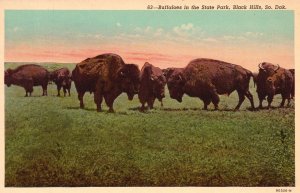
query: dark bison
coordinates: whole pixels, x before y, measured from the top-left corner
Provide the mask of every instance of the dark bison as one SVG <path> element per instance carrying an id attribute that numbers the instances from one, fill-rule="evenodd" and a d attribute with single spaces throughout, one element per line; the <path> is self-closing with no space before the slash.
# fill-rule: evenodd
<path id="1" fill-rule="evenodd" d="M 42 86 L 43 91 L 42 95 L 44 96 L 47 95 L 47 88 L 49 77 L 49 72 L 43 67 L 39 65 L 33 64 L 25 64 L 27 65 L 22 65 L 18 67 L 15 69 L 8 69 L 5 71 L 5 75 L 4 82 L 8 87 L 13 84 L 13 85 L 17 85 L 22 87 L 25 89 L 26 93 L 25 97 L 27 97 L 29 92 L 30 97 L 33 91 L 33 86 Z"/>
<path id="2" fill-rule="evenodd" d="M 151 63 L 146 62 L 142 68 L 141 73 L 141 82 L 140 89 L 138 95 L 140 101 L 142 105 L 141 110 L 145 110 L 145 102 L 151 110 L 153 107 L 153 105 L 156 98 L 161 102 L 161 106 L 163 106 L 162 100 L 165 96 L 164 92 L 164 88 L 166 84 L 166 78 L 165 78 L 161 69 L 152 65 Z"/>
<path id="3" fill-rule="evenodd" d="M 257 79 L 257 92 L 259 100 L 259 108 L 262 108 L 262 104 L 263 100 L 267 97 L 268 104 L 268 108 L 270 107 L 273 100 L 274 95 L 279 94 L 283 95 L 282 96 L 282 101 L 279 107 L 283 107 L 286 99 L 288 100 L 288 105 L 289 105 L 293 87 L 293 76 L 291 72 L 290 71 L 280 67 L 277 63 L 277 66 L 270 63 L 264 62 L 258 65 L 259 69 L 259 73 Z"/>
<path id="4" fill-rule="evenodd" d="M 231 93 L 235 90 L 237 90 L 239 97 L 239 101 L 235 109 L 238 110 L 240 107 L 246 96 L 250 101 L 252 109 L 254 107 L 253 98 L 251 93 L 249 91 L 249 82 L 252 75 L 250 71 L 243 68 L 241 66 L 228 63 L 221 61 L 210 59 L 201 58 L 193 60 L 182 70 L 179 69 L 173 72 L 167 82 L 171 98 L 175 99 L 180 102 L 182 101 L 182 96 L 186 94 L 192 97 L 199 97 L 204 103 L 204 109 L 207 109 L 207 106 L 212 102 L 217 110 L 218 108 L 219 98 L 218 94 L 225 94 L 229 95 Z"/>
<path id="5" fill-rule="evenodd" d="M 80 107 L 84 109 L 83 97 L 85 92 L 89 92 L 94 93 L 94 102 L 96 103 L 98 112 L 102 111 L 101 106 L 103 96 L 106 103 L 109 108 L 109 112 L 114 112 L 113 107 L 113 103 L 116 98 L 123 92 L 127 93 L 129 101 L 133 99 L 134 95 L 138 93 L 140 82 L 139 78 L 140 76 L 140 71 L 137 65 L 133 64 L 125 64 L 122 58 L 115 54 L 103 54 L 97 56 L 93 58 L 88 58 L 81 62 L 77 64 L 75 68 L 72 72 L 72 78 L 75 84 L 76 89 L 78 93 L 78 98 L 80 101 Z"/>
<path id="6" fill-rule="evenodd" d="M 66 94 L 67 90 L 70 97 L 71 82 L 72 82 L 71 78 L 71 74 L 68 68 L 62 68 L 60 69 L 55 70 L 50 73 L 50 81 L 53 81 L 57 86 L 57 92 L 58 92 L 57 96 L 60 96 L 60 92 L 61 88 L 63 88 L 64 96 L 66 96 Z"/>
<path id="7" fill-rule="evenodd" d="M 295 96 L 295 69 L 290 69 L 288 70 L 292 73 L 293 77 L 293 86 L 291 94 L 291 96 L 292 100 Z"/>

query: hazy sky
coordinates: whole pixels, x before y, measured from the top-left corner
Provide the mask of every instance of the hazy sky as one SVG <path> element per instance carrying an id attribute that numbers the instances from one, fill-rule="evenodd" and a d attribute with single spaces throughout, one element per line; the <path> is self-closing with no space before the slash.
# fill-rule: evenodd
<path id="1" fill-rule="evenodd" d="M 77 63 L 88 57 L 92 57 L 104 53 L 117 53 L 128 63 L 135 63 L 141 66 L 147 61 L 157 66 L 163 67 L 172 66 L 176 67 L 185 66 L 191 60 L 197 58 L 213 58 L 241 65 L 251 70 L 256 70 L 258 63 L 265 61 L 276 63 L 288 68 L 294 67 L 294 15 L 292 11 L 184 11 L 134 11 L 130 10 L 118 11 L 30 11 L 9 10 L 5 12 L 5 61 L 18 62 L 68 62 Z"/>

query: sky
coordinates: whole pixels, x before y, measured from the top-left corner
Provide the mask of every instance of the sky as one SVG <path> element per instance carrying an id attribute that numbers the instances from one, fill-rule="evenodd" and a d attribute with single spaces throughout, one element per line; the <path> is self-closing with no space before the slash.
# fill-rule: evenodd
<path id="1" fill-rule="evenodd" d="M 294 68 L 294 11 L 198 11 L 178 11 L 112 10 L 87 10 L 83 11 L 57 10 L 5 10 L 5 62 L 61 62 L 78 63 L 87 58 L 106 53 L 115 53 L 121 56 L 126 63 L 135 63 L 141 67 L 145 62 L 149 62 L 156 66 L 163 68 L 170 67 L 184 67 L 192 60 L 198 58 L 210 58 L 238 64 L 250 70 L 257 71 L 257 65 L 262 62 L 270 62 L 286 68 Z"/>

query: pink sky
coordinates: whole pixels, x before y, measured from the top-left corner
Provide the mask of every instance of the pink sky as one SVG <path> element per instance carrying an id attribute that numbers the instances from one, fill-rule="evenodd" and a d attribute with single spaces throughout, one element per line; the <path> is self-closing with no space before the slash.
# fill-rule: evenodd
<path id="1" fill-rule="evenodd" d="M 243 47 L 237 46 L 228 46 L 220 44 L 200 45 L 181 45 L 179 50 L 177 43 L 158 43 L 146 44 L 140 43 L 129 46 L 125 43 L 121 43 L 113 46 L 108 45 L 104 46 L 84 46 L 76 48 L 61 46 L 28 46 L 26 44 L 8 47 L 5 51 L 5 61 L 18 62 L 22 62 L 26 61 L 31 62 L 63 62 L 78 63 L 88 57 L 92 57 L 104 53 L 115 53 L 121 56 L 126 63 L 133 63 L 137 64 L 141 67 L 145 62 L 149 62 L 156 66 L 163 68 L 170 67 L 183 67 L 188 64 L 188 62 L 196 58 L 209 58 L 221 60 L 240 65 L 252 71 L 257 71 L 257 66 L 259 63 L 264 61 L 274 63 L 286 68 L 294 68 L 294 57 L 293 50 L 289 46 L 283 45 L 280 46 L 276 45 L 276 49 L 270 46 L 262 46 L 258 49 L 254 46 Z"/>

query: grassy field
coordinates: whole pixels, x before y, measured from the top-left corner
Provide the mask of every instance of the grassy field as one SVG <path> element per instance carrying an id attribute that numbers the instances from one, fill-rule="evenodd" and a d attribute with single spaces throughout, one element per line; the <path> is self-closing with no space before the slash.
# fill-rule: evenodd
<path id="1" fill-rule="evenodd" d="M 86 109 L 80 109 L 73 83 L 71 97 L 56 97 L 56 85 L 48 85 L 48 97 L 41 97 L 42 90 L 39 86 L 34 88 L 33 97 L 24 97 L 25 93 L 24 89 L 16 86 L 5 88 L 5 186 L 147 186 L 295 186 L 295 119 L 294 100 L 291 108 L 273 108 L 269 110 L 251 111 L 245 109 L 251 105 L 246 98 L 240 111 L 231 111 L 237 104 L 237 93 L 232 93 L 231 97 L 221 96 L 220 111 L 202 111 L 203 103 L 198 99 L 185 96 L 182 103 L 172 100 L 167 91 L 163 109 L 157 101 L 154 109 L 142 114 L 137 110 L 140 105 L 136 95 L 133 101 L 128 101 L 126 95 L 119 96 L 114 104 L 116 114 L 106 113 L 107 106 L 103 104 L 104 112 L 97 113 L 92 94 L 87 93 L 84 98 Z M 50 69 L 66 66 L 73 70 L 74 65 L 60 64 L 44 64 Z M 251 91 L 255 99 L 255 105 L 258 106 L 257 95 L 251 81 Z M 277 95 L 272 106 L 278 106 L 281 98 Z M 16 66 L 16 64 L 5 64 L 5 68 Z M 213 110 L 213 105 L 208 107 Z"/>

